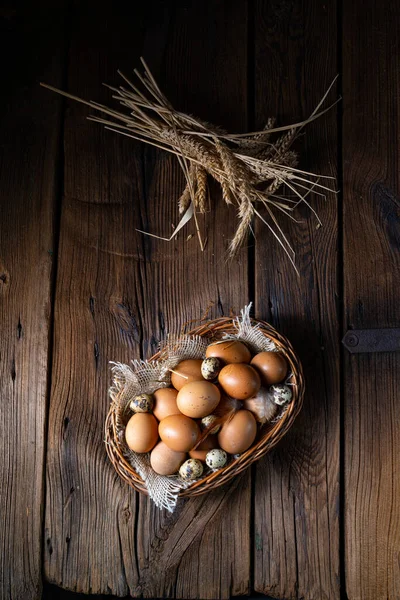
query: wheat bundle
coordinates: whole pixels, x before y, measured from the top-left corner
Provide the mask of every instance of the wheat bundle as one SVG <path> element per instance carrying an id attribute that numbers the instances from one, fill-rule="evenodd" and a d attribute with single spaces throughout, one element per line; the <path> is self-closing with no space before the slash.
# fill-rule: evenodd
<path id="1" fill-rule="evenodd" d="M 223 199 L 226 204 L 236 206 L 239 222 L 229 248 L 230 255 L 234 256 L 245 241 L 256 216 L 264 223 L 282 246 L 294 266 L 295 253 L 277 221 L 277 213 L 283 213 L 293 219 L 293 211 L 300 203 L 304 203 L 315 213 L 306 198 L 312 192 L 324 196 L 326 192 L 335 192 L 332 188 L 321 183 L 321 179 L 334 179 L 297 169 L 298 159 L 297 153 L 290 148 L 305 126 L 329 110 L 321 108 L 333 86 L 333 82 L 309 118 L 301 122 L 288 126 L 276 127 L 274 118 L 269 119 L 263 130 L 244 134 L 230 134 L 222 129 L 194 117 L 175 110 L 160 89 L 146 63 L 142 57 L 144 72 L 134 71 L 138 81 L 137 86 L 118 70 L 125 84 L 118 87 L 108 86 L 124 110 L 115 110 L 93 101 L 87 101 L 46 84 L 42 85 L 67 97 L 90 106 L 109 117 L 89 116 L 90 119 L 102 124 L 110 130 L 157 147 L 176 155 L 186 179 L 186 187 L 178 197 L 178 208 L 182 218 L 169 239 L 149 232 L 141 232 L 170 242 L 190 219 L 194 219 L 201 250 L 205 245 L 200 231 L 197 214 L 210 210 L 207 177 L 212 176 L 221 186 Z M 290 193 L 285 196 L 278 193 L 283 186 Z M 260 206 L 266 208 L 263 215 Z"/>

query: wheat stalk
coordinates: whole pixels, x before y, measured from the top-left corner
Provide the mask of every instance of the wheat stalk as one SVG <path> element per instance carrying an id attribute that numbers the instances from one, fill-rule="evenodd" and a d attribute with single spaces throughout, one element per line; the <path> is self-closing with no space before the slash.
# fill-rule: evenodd
<path id="1" fill-rule="evenodd" d="M 104 125 L 109 130 L 155 146 L 175 155 L 185 175 L 186 185 L 178 200 L 179 213 L 183 215 L 174 232 L 178 231 L 193 217 L 201 249 L 204 248 L 196 212 L 205 213 L 207 209 L 208 189 L 207 175 L 213 177 L 221 186 L 223 199 L 227 205 L 236 204 L 239 222 L 228 250 L 233 257 L 244 243 L 255 217 L 265 223 L 287 254 L 294 265 L 294 253 L 277 220 L 273 209 L 290 216 L 296 206 L 302 201 L 314 212 L 305 197 L 311 192 L 324 196 L 326 191 L 335 192 L 332 188 L 319 182 L 323 176 L 303 171 L 297 168 L 298 155 L 290 148 L 304 126 L 325 113 L 321 108 L 334 82 L 330 86 L 320 102 L 308 119 L 290 126 L 276 127 L 274 118 L 269 119 L 263 130 L 242 134 L 229 134 L 222 129 L 194 117 L 175 110 L 159 88 L 145 61 L 141 59 L 144 72 L 134 71 L 138 81 L 138 86 L 122 73 L 118 72 L 125 84 L 118 87 L 108 86 L 113 93 L 112 97 L 120 103 L 122 110 L 116 110 L 92 101 L 87 101 L 48 85 L 41 85 L 88 106 L 108 117 L 89 116 L 89 118 Z M 294 200 L 276 195 L 283 185 L 298 199 Z M 261 203 L 265 208 L 269 221 L 260 213 L 256 206 Z M 162 239 L 173 239 L 176 234 L 166 238 L 147 232 L 142 232 Z M 273 134 L 280 134 L 274 142 L 270 140 Z"/>
<path id="2" fill-rule="evenodd" d="M 207 192 L 208 188 L 207 183 L 207 173 L 203 167 L 197 166 L 196 169 L 196 182 L 197 184 L 195 196 L 195 205 L 198 209 L 200 213 L 205 214 L 207 207 Z"/>

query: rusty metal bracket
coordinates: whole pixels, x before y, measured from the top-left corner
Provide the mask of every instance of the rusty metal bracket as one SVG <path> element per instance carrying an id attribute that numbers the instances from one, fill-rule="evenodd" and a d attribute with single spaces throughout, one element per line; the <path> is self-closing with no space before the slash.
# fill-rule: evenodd
<path id="1" fill-rule="evenodd" d="M 386 352 L 400 351 L 400 328 L 386 328 L 384 329 L 348 330 L 342 341 L 343 344 L 350 353 L 363 353 Z"/>

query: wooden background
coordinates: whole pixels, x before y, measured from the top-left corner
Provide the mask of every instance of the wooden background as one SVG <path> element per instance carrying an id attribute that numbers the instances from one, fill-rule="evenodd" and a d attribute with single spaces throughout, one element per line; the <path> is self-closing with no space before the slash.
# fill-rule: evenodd
<path id="1" fill-rule="evenodd" d="M 399 353 L 350 355 L 339 344 L 348 328 L 399 327 L 400 239 L 399 215 L 400 14 L 395 1 L 250 0 L 109 2 L 44 0 L 40 3 L 6 2 L 0 10 L 0 42 L 3 59 L 1 105 L 0 176 L 0 597 L 9 600 L 79 597 L 64 591 L 117 596 L 218 599 L 257 593 L 283 599 L 330 600 L 400 600 L 400 424 L 396 407 L 400 368 Z M 121 483 L 107 459 L 103 443 L 103 424 L 108 406 L 109 361 L 148 357 L 166 333 L 201 315 L 212 301 L 214 317 L 238 309 L 253 299 L 255 316 L 266 319 L 291 338 L 304 364 L 308 391 L 301 416 L 280 446 L 232 484 L 196 500 L 181 501 L 174 515 L 159 512 L 150 502 Z M 117 68 L 130 73 L 144 55 L 164 91 L 177 107 L 238 132 L 261 127 L 272 114 L 284 125 L 308 116 L 336 74 L 340 75 L 335 93 L 343 98 L 338 107 L 309 127 L 299 145 L 303 168 L 337 177 L 339 196 L 312 198 L 324 227 L 301 208 L 299 224 L 284 222 L 283 227 L 294 242 L 301 278 L 297 278 L 280 249 L 260 225 L 237 259 L 227 264 L 223 258 L 236 223 L 214 190 L 215 212 L 202 222 L 209 240 L 202 255 L 190 227 L 170 245 L 138 234 L 138 228 L 169 235 L 178 217 L 174 201 L 184 184 L 175 158 L 101 129 L 85 119 L 89 111 L 38 87 L 42 80 L 86 98 L 109 103 L 110 95 L 101 82 L 117 83 Z"/>

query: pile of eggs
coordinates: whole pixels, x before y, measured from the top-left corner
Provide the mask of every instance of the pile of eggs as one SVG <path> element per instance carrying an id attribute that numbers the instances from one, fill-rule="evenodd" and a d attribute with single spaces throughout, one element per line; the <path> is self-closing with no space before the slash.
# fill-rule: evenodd
<path id="1" fill-rule="evenodd" d="M 125 437 L 128 448 L 137 453 L 150 453 L 150 462 L 153 469 L 159 475 L 179 475 L 182 479 L 190 481 L 202 477 L 205 466 L 212 470 L 220 469 L 226 465 L 230 457 L 243 453 L 251 447 L 257 436 L 258 424 L 272 419 L 283 404 L 290 402 L 292 395 L 290 387 L 282 383 L 288 374 L 288 364 L 280 352 L 262 352 L 253 356 L 245 343 L 235 340 L 226 340 L 208 345 L 205 360 L 190 359 L 181 361 L 171 372 L 171 386 L 158 389 L 152 394 L 141 394 L 132 399 L 129 406 L 133 413 L 126 426 Z M 264 407 L 266 398 L 270 406 L 267 418 L 260 418 L 260 404 Z M 228 410 L 234 406 L 229 419 L 224 420 L 224 406 Z"/>

